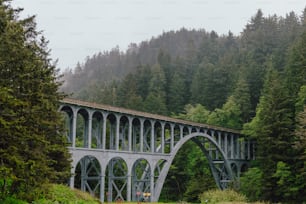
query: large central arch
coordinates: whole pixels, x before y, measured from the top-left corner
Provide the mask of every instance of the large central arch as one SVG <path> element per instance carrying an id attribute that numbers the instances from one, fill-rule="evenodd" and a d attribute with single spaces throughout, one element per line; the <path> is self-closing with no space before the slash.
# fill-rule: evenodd
<path id="1" fill-rule="evenodd" d="M 228 186 L 229 182 L 233 181 L 234 177 L 227 158 L 220 145 L 214 140 L 215 139 L 206 133 L 196 132 L 185 136 L 178 142 L 170 153 L 170 156 L 161 172 L 159 177 L 156 183 L 154 197 L 152 200 L 153 202 L 157 202 L 159 198 L 163 185 L 171 165 L 176 155 L 179 150 L 187 141 L 191 140 L 197 144 L 200 148 L 208 160 L 212 174 L 214 178 L 217 185 L 220 189 L 224 189 Z"/>

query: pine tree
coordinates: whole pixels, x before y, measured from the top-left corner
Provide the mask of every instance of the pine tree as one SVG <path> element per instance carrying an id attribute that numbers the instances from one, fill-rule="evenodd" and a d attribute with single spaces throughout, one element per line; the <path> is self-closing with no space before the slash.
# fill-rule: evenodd
<path id="1" fill-rule="evenodd" d="M 292 105 L 289 95 L 289 93 L 284 85 L 283 81 L 278 73 L 274 70 L 270 68 L 270 70 L 267 74 L 261 98 L 256 111 L 256 115 L 251 122 L 245 125 L 244 133 L 253 136 L 257 142 L 257 158 L 259 163 L 259 167 L 262 173 L 262 190 L 263 194 L 261 199 L 276 202 L 282 201 L 285 199 L 279 193 L 280 189 L 278 189 L 278 179 L 272 176 L 276 173 L 278 162 L 283 162 L 291 165 L 293 162 L 292 158 L 293 154 L 292 151 L 293 139 L 292 135 L 293 125 L 293 115 L 291 107 Z"/>
<path id="2" fill-rule="evenodd" d="M 52 63 L 48 52 L 46 40 L 40 35 L 35 26 L 34 17 L 30 17 L 23 20 L 18 20 L 18 14 L 19 10 L 12 9 L 8 1 L 4 0 L 0 0 L 0 92 L 1 90 L 0 99 L 1 112 L 0 119 L 0 135 L 1 191 L 1 195 L 7 194 L 12 195 L 16 195 L 29 201 L 34 199 L 42 189 L 43 185 L 49 182 L 66 182 L 70 172 L 70 156 L 66 147 L 66 142 L 62 134 L 62 127 L 61 114 L 57 111 L 60 99 L 64 96 L 58 92 L 59 84 L 56 77 L 57 73 L 56 68 Z"/>

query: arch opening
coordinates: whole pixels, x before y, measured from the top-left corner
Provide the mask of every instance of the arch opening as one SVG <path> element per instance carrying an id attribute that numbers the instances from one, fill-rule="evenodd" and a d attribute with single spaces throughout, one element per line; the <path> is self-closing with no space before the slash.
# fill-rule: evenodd
<path id="1" fill-rule="evenodd" d="M 95 157 L 91 156 L 85 156 L 77 163 L 75 171 L 74 187 L 90 193 L 93 196 L 99 197 L 100 193 L 100 185 L 101 171 L 101 167 L 99 162 Z"/>
<path id="2" fill-rule="evenodd" d="M 215 139 L 211 136 L 206 133 L 196 132 L 185 136 L 184 138 L 180 140 L 171 153 L 171 158 L 167 164 L 166 169 L 165 167 L 166 174 L 164 178 L 167 176 L 167 172 L 170 168 L 169 174 L 171 175 L 171 171 L 170 167 L 174 158 L 183 145 L 188 144 L 190 140 L 196 143 L 199 148 L 202 155 L 207 159 L 207 163 L 209 167 L 211 174 L 214 179 L 214 183 L 221 189 L 227 188 L 229 183 L 233 181 L 234 178 L 229 164 L 227 159 L 224 155 L 224 153 L 219 145 Z M 156 200 L 159 197 L 161 190 L 162 185 L 156 184 Z M 186 157 L 184 153 L 184 162 L 188 162 L 191 158 Z M 209 132 L 213 134 L 213 131 Z M 161 181 L 165 181 L 162 178 Z M 193 148 L 188 148 L 191 149 Z"/>
<path id="3" fill-rule="evenodd" d="M 82 148 L 88 147 L 88 121 L 89 115 L 86 109 L 79 109 L 77 113 L 77 117 L 76 134 L 76 142 L 75 146 L 78 147 L 84 147 Z"/>
<path id="4" fill-rule="evenodd" d="M 136 152 L 140 152 L 140 139 L 141 129 L 140 120 L 138 118 L 134 118 L 132 122 L 132 151 Z"/>
<path id="5" fill-rule="evenodd" d="M 105 190 L 107 198 L 106 198 L 108 202 L 117 201 L 127 201 L 127 188 L 128 168 L 126 163 L 123 159 L 119 157 L 114 157 L 116 158 L 111 159 L 108 164 L 106 170 L 106 183 Z"/>
<path id="6" fill-rule="evenodd" d="M 144 193 L 150 193 L 151 191 L 150 185 L 151 179 L 151 168 L 147 160 L 143 159 L 137 159 L 133 165 L 132 170 L 132 200 L 137 201 L 150 201 L 145 199 L 148 199 L 146 198 L 145 198 Z"/>
<path id="7" fill-rule="evenodd" d="M 70 147 L 72 146 L 73 134 L 72 132 L 73 128 L 73 110 L 68 106 L 63 106 L 60 110 L 62 117 L 62 118 L 64 125 L 64 129 L 63 136 L 64 134 Z"/>
<path id="8" fill-rule="evenodd" d="M 91 148 L 95 148 L 100 149 L 102 148 L 102 144 L 103 126 L 103 117 L 102 113 L 98 112 L 94 112 L 92 118 L 92 137 Z"/>

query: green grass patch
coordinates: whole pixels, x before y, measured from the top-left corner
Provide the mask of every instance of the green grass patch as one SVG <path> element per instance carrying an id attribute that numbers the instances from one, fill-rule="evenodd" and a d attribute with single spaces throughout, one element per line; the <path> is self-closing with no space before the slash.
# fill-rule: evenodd
<path id="1" fill-rule="evenodd" d="M 231 203 L 234 204 L 240 204 L 245 203 L 247 202 L 247 198 L 244 195 L 240 194 L 233 190 L 210 190 L 201 194 L 200 197 L 201 203 L 206 204 L 214 204 L 218 203 L 227 204 Z"/>
<path id="2" fill-rule="evenodd" d="M 89 194 L 76 189 L 72 189 L 66 186 L 62 185 L 53 184 L 49 186 L 49 191 L 42 196 L 44 197 L 32 203 L 35 204 L 100 204 L 99 199 L 93 197 Z"/>

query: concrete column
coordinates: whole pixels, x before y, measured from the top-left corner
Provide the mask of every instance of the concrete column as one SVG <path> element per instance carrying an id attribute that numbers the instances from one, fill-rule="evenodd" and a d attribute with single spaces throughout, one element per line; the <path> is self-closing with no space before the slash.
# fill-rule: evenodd
<path id="1" fill-rule="evenodd" d="M 151 195 L 150 197 L 150 201 L 151 203 L 154 198 L 154 167 L 155 166 L 151 165 L 151 170 L 150 185 L 150 191 Z"/>
<path id="2" fill-rule="evenodd" d="M 163 122 L 161 122 L 161 126 L 162 130 L 161 135 L 161 153 L 164 154 L 165 142 L 165 123 Z"/>
<path id="3" fill-rule="evenodd" d="M 87 136 L 88 134 L 88 148 L 91 148 L 92 140 L 92 117 L 93 113 L 90 111 L 89 110 L 88 121 L 88 128 L 87 132 L 88 130 Z"/>
<path id="4" fill-rule="evenodd" d="M 228 157 L 228 133 L 225 133 L 224 138 L 224 149 L 226 157 L 227 159 Z"/>
<path id="5" fill-rule="evenodd" d="M 248 139 L 247 144 L 247 160 L 250 160 L 251 158 L 250 145 L 250 139 Z"/>
<path id="6" fill-rule="evenodd" d="M 174 145 L 174 127 L 175 125 L 174 124 L 170 124 L 171 130 L 171 135 L 170 148 L 170 152 L 172 152 Z"/>
<path id="7" fill-rule="evenodd" d="M 180 139 L 184 138 L 183 137 L 183 130 L 184 126 L 180 125 L 179 128 L 180 126 Z"/>
<path id="8" fill-rule="evenodd" d="M 128 151 L 132 151 L 132 124 L 133 118 L 132 117 L 128 117 L 129 121 L 129 125 L 128 138 Z"/>
<path id="9" fill-rule="evenodd" d="M 231 134 L 231 142 L 230 146 L 231 150 L 231 159 L 234 159 L 234 136 L 235 135 Z"/>
<path id="10" fill-rule="evenodd" d="M 119 142 L 120 128 L 120 116 L 118 115 L 116 115 L 116 127 L 115 142 L 115 150 L 117 150 L 118 152 L 119 148 Z"/>
<path id="11" fill-rule="evenodd" d="M 151 121 L 151 152 L 154 153 L 155 151 L 155 137 L 154 133 L 155 131 L 154 127 L 155 121 L 151 120 L 150 123 Z"/>
<path id="12" fill-rule="evenodd" d="M 221 132 L 218 131 L 217 134 L 218 134 L 217 138 L 217 142 L 221 150 L 223 151 L 222 145 L 221 142 Z M 216 159 L 220 158 L 219 157 L 219 152 L 220 151 L 216 150 Z"/>
<path id="13" fill-rule="evenodd" d="M 140 119 L 140 152 L 143 152 L 143 146 L 144 132 L 144 119 L 140 118 L 139 121 Z"/>
<path id="14" fill-rule="evenodd" d="M 102 149 L 104 149 L 105 151 L 106 147 L 106 128 L 107 116 L 108 114 L 107 113 L 103 113 L 103 128 L 102 143 Z"/>
<path id="15" fill-rule="evenodd" d="M 76 132 L 77 116 L 77 110 L 73 109 L 73 115 L 72 130 L 72 147 L 75 148 L 76 138 Z"/>
<path id="16" fill-rule="evenodd" d="M 103 204 L 105 200 L 105 191 L 104 193 L 105 189 L 105 173 L 102 169 L 102 168 L 101 166 L 101 170 L 100 185 L 100 200 Z"/>
<path id="17" fill-rule="evenodd" d="M 72 188 L 73 190 L 74 186 L 74 182 L 75 178 L 74 173 L 75 175 L 75 168 L 77 167 L 73 167 L 72 169 L 71 167 L 71 175 L 73 176 L 70 177 L 69 184 L 70 188 Z"/>
<path id="18" fill-rule="evenodd" d="M 236 141 L 237 149 L 236 148 L 237 159 L 240 159 L 240 144 L 238 134 L 236 137 Z"/>
<path id="19" fill-rule="evenodd" d="M 131 182 L 132 184 L 131 179 L 131 174 L 129 173 L 127 177 L 127 202 L 130 202 L 131 200 L 131 189 L 132 187 Z"/>

